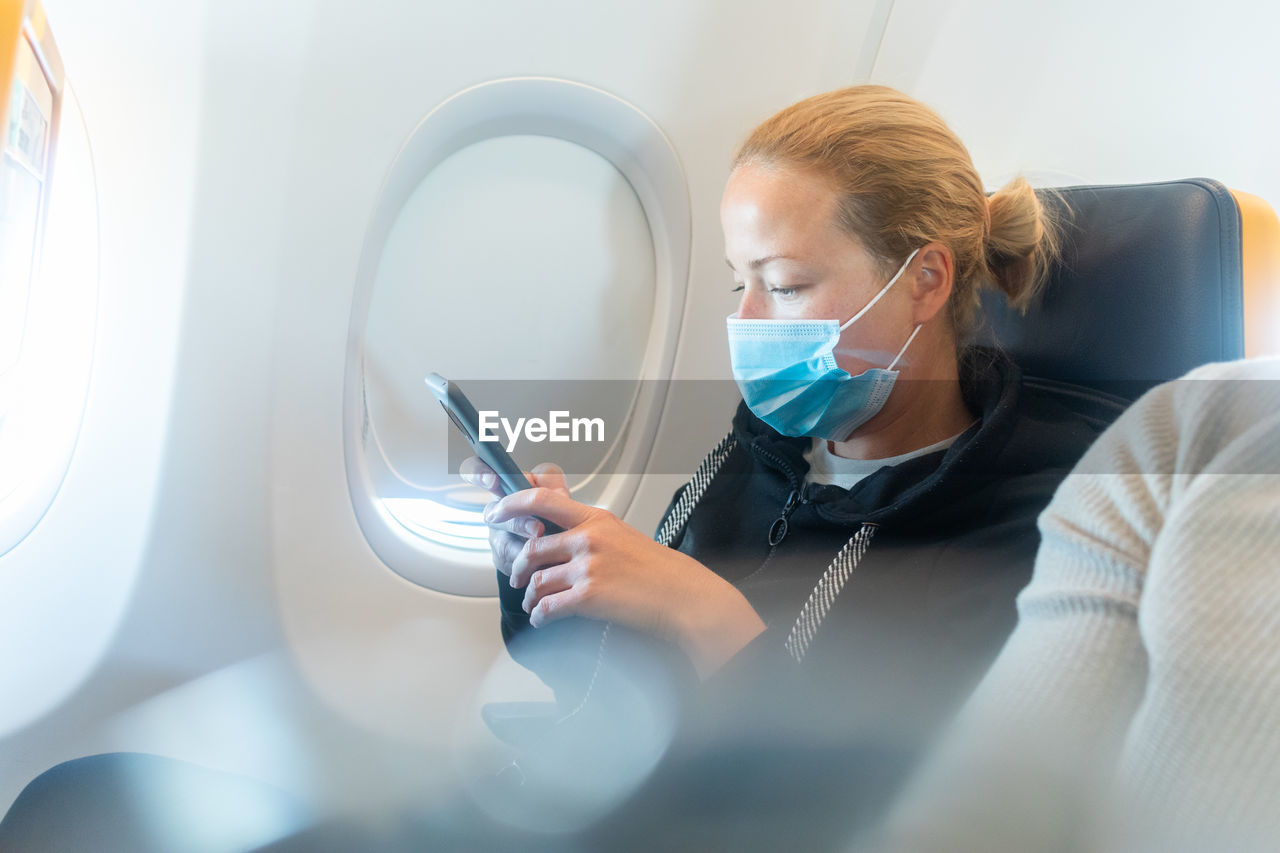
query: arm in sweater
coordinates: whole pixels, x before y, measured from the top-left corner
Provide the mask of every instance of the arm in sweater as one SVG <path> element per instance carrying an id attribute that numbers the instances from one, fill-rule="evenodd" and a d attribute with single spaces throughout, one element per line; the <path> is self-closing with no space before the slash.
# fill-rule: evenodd
<path id="1" fill-rule="evenodd" d="M 933 759 L 901 802 L 879 847 L 918 850 L 1031 850 L 1134 845 L 1133 826 L 1148 841 L 1158 813 L 1165 827 L 1203 828 L 1280 794 L 1280 680 L 1280 572 L 1275 555 L 1280 549 L 1280 360 L 1211 365 L 1144 395 L 1086 454 L 1039 519 L 1043 540 L 1031 582 L 1018 598 L 1020 623 Z M 1158 804 L 1143 818 L 1120 831 L 1115 815 Z M 1099 836 L 1083 839 L 1081 827 L 1100 819 L 1104 800 L 1108 814 Z"/>

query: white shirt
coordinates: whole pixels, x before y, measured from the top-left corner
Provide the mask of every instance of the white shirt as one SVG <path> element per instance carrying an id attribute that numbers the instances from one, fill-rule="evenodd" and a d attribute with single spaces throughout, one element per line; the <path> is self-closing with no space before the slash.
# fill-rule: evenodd
<path id="1" fill-rule="evenodd" d="M 900 464 L 911 459 L 946 449 L 958 439 L 963 431 L 937 443 L 899 455 L 880 459 L 851 459 L 831 454 L 827 440 L 815 438 L 803 455 L 809 466 L 805 479 L 806 484 L 813 483 L 838 486 L 845 489 L 849 489 L 881 468 Z"/>

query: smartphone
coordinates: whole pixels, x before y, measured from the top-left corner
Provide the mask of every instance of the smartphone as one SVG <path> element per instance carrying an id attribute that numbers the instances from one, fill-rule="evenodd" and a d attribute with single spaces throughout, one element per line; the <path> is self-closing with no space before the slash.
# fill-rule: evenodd
<path id="1" fill-rule="evenodd" d="M 458 386 L 433 371 L 423 379 L 457 429 L 461 432 L 476 455 L 495 472 L 505 495 L 533 487 L 520 467 L 498 441 L 481 441 L 479 433 L 479 417 L 476 409 Z M 547 534 L 561 532 L 563 528 L 540 518 Z"/>

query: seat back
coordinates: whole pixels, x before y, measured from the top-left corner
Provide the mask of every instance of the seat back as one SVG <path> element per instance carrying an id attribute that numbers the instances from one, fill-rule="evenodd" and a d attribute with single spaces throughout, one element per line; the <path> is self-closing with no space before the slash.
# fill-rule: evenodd
<path id="1" fill-rule="evenodd" d="M 983 305 L 988 321 L 977 342 L 1000 345 L 1030 375 L 1096 388 L 1132 400 L 1149 388 L 1208 362 L 1235 359 L 1250 355 L 1280 351 L 1276 312 L 1280 307 L 1280 225 L 1267 203 L 1207 179 L 1190 179 L 1150 184 L 1072 187 L 1041 193 L 1042 202 L 1058 211 L 1064 226 L 1064 254 L 1045 287 L 1025 314 L 1009 308 L 998 293 L 984 293 Z"/>

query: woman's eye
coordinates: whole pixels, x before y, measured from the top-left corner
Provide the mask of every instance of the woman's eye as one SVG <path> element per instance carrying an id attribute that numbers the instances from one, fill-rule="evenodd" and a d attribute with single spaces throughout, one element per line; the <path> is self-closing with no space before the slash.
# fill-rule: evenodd
<path id="1" fill-rule="evenodd" d="M 738 284 L 736 287 L 732 288 L 730 292 L 742 292 L 745 288 L 745 284 Z"/>
<path id="2" fill-rule="evenodd" d="M 785 299 L 793 297 L 798 293 L 800 288 L 796 287 L 775 287 L 769 289 L 772 294 Z"/>

